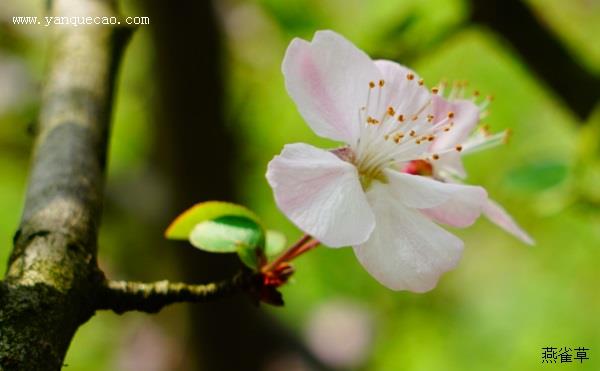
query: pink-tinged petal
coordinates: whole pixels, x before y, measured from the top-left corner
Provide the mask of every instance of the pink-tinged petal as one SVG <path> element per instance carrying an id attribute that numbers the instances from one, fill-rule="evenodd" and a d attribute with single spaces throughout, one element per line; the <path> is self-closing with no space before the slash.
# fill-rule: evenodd
<path id="1" fill-rule="evenodd" d="M 405 207 L 388 185 L 377 183 L 368 191 L 367 196 L 375 214 L 376 226 L 368 241 L 353 248 L 358 260 L 371 275 L 381 283 L 392 290 L 407 290 L 415 292 L 425 292 L 434 288 L 441 274 L 454 268 L 460 259 L 464 243 L 458 238 L 429 220 L 416 210 Z"/>
<path id="2" fill-rule="evenodd" d="M 507 213 L 505 209 L 495 202 L 489 199 L 485 204 L 483 210 L 484 215 L 491 221 L 506 231 L 519 239 L 523 242 L 529 245 L 534 245 L 535 241 L 522 229 L 518 225 L 511 216 Z"/>
<path id="3" fill-rule="evenodd" d="M 367 240 L 374 227 L 374 217 L 361 186 L 356 168 L 351 164 L 343 161 L 330 152 L 302 143 L 285 145 L 281 154 L 273 159 L 268 165 L 267 178 L 274 192 L 277 205 L 289 219 L 304 231 L 330 247 L 339 247 L 359 244 Z"/>
<path id="4" fill-rule="evenodd" d="M 390 186 L 390 191 L 399 202 L 410 208 L 425 209 L 429 209 L 449 203 L 455 202 L 455 199 L 465 200 L 469 199 L 473 203 L 479 202 L 479 210 L 483 206 L 482 204 L 487 197 L 486 191 L 482 187 L 469 186 L 438 181 L 428 177 L 403 173 L 387 169 L 385 173 Z M 473 212 L 464 212 L 475 219 L 479 216 L 478 212 L 476 216 Z"/>
<path id="5" fill-rule="evenodd" d="M 431 162 L 433 174 L 436 178 L 444 178 L 448 177 L 448 175 L 457 177 L 463 179 L 467 176 L 466 171 L 463 165 L 461 157 L 461 153 L 457 151 L 451 151 L 439 155 L 439 159 Z"/>
<path id="6" fill-rule="evenodd" d="M 478 219 L 482 212 L 483 207 L 487 202 L 487 193 L 482 187 L 453 184 L 449 184 L 454 187 L 452 197 L 447 201 L 435 207 L 421 210 L 422 213 L 434 221 L 455 227 L 463 228 L 472 225 Z"/>
<path id="7" fill-rule="evenodd" d="M 464 143 L 479 121 L 480 115 L 480 111 L 479 107 L 469 100 L 456 100 L 450 102 L 435 94 L 432 99 L 433 113 L 437 122 L 447 118 L 449 123 L 451 122 L 455 123 L 449 131 L 441 133 L 433 143 L 431 147 L 432 152 L 450 149 L 460 144 Z M 447 116 L 451 113 L 453 117 L 451 119 Z"/>
<path id="8" fill-rule="evenodd" d="M 318 31 L 311 42 L 295 38 L 288 47 L 282 65 L 287 91 L 294 101 L 301 115 L 316 134 L 331 139 L 354 144 L 358 137 L 360 127 L 358 117 L 360 108 L 366 105 L 370 82 L 380 80 L 379 72 L 369 57 L 343 37 L 333 31 Z"/>
<path id="9" fill-rule="evenodd" d="M 382 89 L 381 106 L 384 110 L 391 106 L 398 114 L 402 114 L 407 117 L 417 114 L 420 109 L 427 105 L 431 98 L 431 94 L 425 86 L 419 83 L 420 78 L 415 72 L 404 66 L 392 61 L 384 60 L 378 60 L 374 62 L 380 71 L 385 82 L 384 88 Z"/>

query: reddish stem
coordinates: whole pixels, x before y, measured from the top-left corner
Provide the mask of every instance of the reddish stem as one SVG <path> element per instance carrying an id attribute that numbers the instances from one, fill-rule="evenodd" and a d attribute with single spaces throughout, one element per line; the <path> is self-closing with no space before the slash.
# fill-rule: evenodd
<path id="1" fill-rule="evenodd" d="M 320 241 L 313 239 L 305 243 L 304 245 L 297 249 L 295 254 L 288 259 L 290 260 L 295 259 L 301 255 L 311 250 L 316 247 L 320 244 Z"/>
<path id="2" fill-rule="evenodd" d="M 268 272 L 272 271 L 277 268 L 283 263 L 290 261 L 298 256 L 311 249 L 318 245 L 319 241 L 315 240 L 309 235 L 305 235 L 293 245 L 274 261 L 267 265 L 262 268 L 262 272 Z"/>

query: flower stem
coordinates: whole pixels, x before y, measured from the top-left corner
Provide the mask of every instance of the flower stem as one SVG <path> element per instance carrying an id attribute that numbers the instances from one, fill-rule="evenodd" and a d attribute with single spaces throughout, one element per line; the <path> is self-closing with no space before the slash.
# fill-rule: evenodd
<path id="1" fill-rule="evenodd" d="M 288 260 L 290 260 L 294 259 L 307 252 L 318 246 L 321 242 L 315 239 L 310 239 L 312 240 L 307 241 L 304 245 L 297 249 L 295 254 Z"/>
<path id="2" fill-rule="evenodd" d="M 292 260 L 307 251 L 315 247 L 320 243 L 311 236 L 306 234 L 301 238 L 289 248 L 281 255 L 275 260 L 262 268 L 262 272 L 269 272 L 273 270 L 278 268 L 281 264 Z"/>

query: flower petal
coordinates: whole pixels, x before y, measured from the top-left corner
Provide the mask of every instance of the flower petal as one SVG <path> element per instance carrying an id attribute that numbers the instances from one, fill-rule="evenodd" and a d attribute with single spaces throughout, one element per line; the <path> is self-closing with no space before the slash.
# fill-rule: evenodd
<path id="1" fill-rule="evenodd" d="M 274 191 L 277 204 L 284 214 L 301 229 L 330 247 L 338 247 L 359 244 L 367 240 L 374 227 L 374 217 L 361 186 L 356 168 L 351 164 L 343 161 L 330 152 L 302 143 L 285 145 L 281 154 L 273 159 L 268 166 L 267 179 Z"/>
<path id="2" fill-rule="evenodd" d="M 412 70 L 395 62 L 387 60 L 376 60 L 375 64 L 380 71 L 385 82 L 383 93 L 381 100 L 381 107 L 384 111 L 388 107 L 392 107 L 395 111 L 408 117 L 418 113 L 431 99 L 431 95 L 428 89 L 423 85 L 419 84 L 420 77 Z"/>
<path id="3" fill-rule="evenodd" d="M 434 177 L 441 179 L 452 177 L 457 177 L 463 179 L 467 177 L 466 171 L 463 165 L 461 157 L 461 153 L 456 151 L 450 151 L 439 155 L 439 159 L 431 163 Z"/>
<path id="4" fill-rule="evenodd" d="M 484 205 L 483 212 L 486 217 L 495 224 L 516 237 L 528 245 L 534 245 L 535 241 L 522 229 L 518 225 L 511 216 L 507 213 L 505 209 L 495 202 L 489 199 Z"/>
<path id="5" fill-rule="evenodd" d="M 459 187 L 454 187 L 452 196 L 445 202 L 435 207 L 421 210 L 423 214 L 437 222 L 456 227 L 464 228 L 473 224 L 481 214 L 483 208 L 487 201 L 487 192 L 481 187 L 453 184 Z"/>
<path id="6" fill-rule="evenodd" d="M 441 133 L 431 146 L 431 151 L 441 151 L 452 148 L 464 142 L 468 137 L 478 123 L 480 116 L 480 111 L 479 107 L 469 100 L 455 100 L 450 102 L 438 95 L 434 95 L 432 99 L 433 113 L 437 122 L 447 118 L 450 112 L 453 116 L 451 122 L 455 123 L 448 132 Z"/>
<path id="7" fill-rule="evenodd" d="M 456 266 L 462 254 L 463 242 L 458 238 L 429 220 L 416 210 L 405 207 L 390 186 L 379 183 L 374 185 L 366 195 L 375 213 L 376 221 L 376 226 L 368 241 L 353 248 L 358 260 L 371 275 L 381 283 L 392 290 L 407 290 L 417 292 L 423 292 L 428 291 L 435 287 L 440 275 Z"/>
<path id="8" fill-rule="evenodd" d="M 441 182 L 428 177 L 397 172 L 393 170 L 388 169 L 384 171 L 389 182 L 391 190 L 395 198 L 409 208 L 425 209 L 429 209 L 449 203 L 464 201 L 469 200 L 469 204 L 474 204 L 479 203 L 479 211 L 487 197 L 486 191 L 480 187 Z M 472 209 L 470 212 L 465 212 L 469 217 L 478 218 L 480 211 L 474 213 Z"/>
<path id="9" fill-rule="evenodd" d="M 283 61 L 282 68 L 288 93 L 295 102 L 300 113 L 315 133 L 323 137 L 352 144 L 357 140 L 360 128 L 358 117 L 360 108 L 366 104 L 369 87 L 369 81 L 378 81 L 381 75 L 369 57 L 343 37 L 333 31 L 320 31 L 316 33 L 311 43 L 297 38 L 290 43 Z"/>

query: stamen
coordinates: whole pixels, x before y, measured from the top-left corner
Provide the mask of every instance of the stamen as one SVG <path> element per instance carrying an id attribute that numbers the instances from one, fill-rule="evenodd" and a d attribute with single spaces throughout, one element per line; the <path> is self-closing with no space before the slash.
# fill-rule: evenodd
<path id="1" fill-rule="evenodd" d="M 505 133 L 502 143 L 503 144 L 508 144 L 509 141 L 511 137 L 513 132 L 511 128 L 507 128 L 504 133 Z"/>
<path id="2" fill-rule="evenodd" d="M 418 81 L 418 85 L 421 86 L 425 85 L 424 84 L 424 80 L 422 79 L 421 79 Z"/>
<path id="3" fill-rule="evenodd" d="M 395 111 L 393 107 L 389 106 L 387 109 L 387 111 L 388 115 L 393 116 L 395 115 Z"/>
<path id="4" fill-rule="evenodd" d="M 433 94 L 437 94 L 439 92 L 439 88 L 435 87 L 431 89 L 431 91 Z"/>
<path id="5" fill-rule="evenodd" d="M 395 134 L 393 139 L 395 143 L 400 143 L 401 139 L 404 138 L 404 134 L 402 132 L 398 132 L 400 133 Z"/>
<path id="6" fill-rule="evenodd" d="M 408 73 L 406 76 L 407 79 L 409 80 L 413 80 L 415 76 L 414 75 L 413 73 Z"/>
<path id="7" fill-rule="evenodd" d="M 437 154 L 433 154 L 432 157 L 433 160 L 437 160 L 441 157 Z"/>
<path id="8" fill-rule="evenodd" d="M 369 83 L 369 88 L 371 88 L 371 89 L 375 87 L 375 83 L 372 81 L 370 82 Z"/>
<path id="9" fill-rule="evenodd" d="M 398 121 L 400 122 L 404 122 L 405 120 L 405 119 L 404 115 L 400 114 L 398 117 Z"/>
<path id="10" fill-rule="evenodd" d="M 427 117 L 427 121 L 431 123 L 434 120 L 435 116 L 431 114 L 428 114 Z"/>
<path id="11" fill-rule="evenodd" d="M 461 152 L 463 148 L 462 145 L 457 145 L 455 148 L 457 152 Z"/>
<path id="12" fill-rule="evenodd" d="M 416 135 L 416 134 L 415 130 L 411 130 L 409 133 L 409 134 L 411 137 L 415 137 Z"/>
<path id="13" fill-rule="evenodd" d="M 413 120 L 411 121 L 417 121 L 419 119 L 418 115 L 413 115 L 411 119 Z"/>
<path id="14" fill-rule="evenodd" d="M 372 118 L 374 117 L 368 116 L 367 119 L 367 123 L 372 124 L 374 125 L 379 124 L 379 120 Z"/>
<path id="15" fill-rule="evenodd" d="M 379 87 L 383 87 L 385 83 L 386 82 L 382 79 L 383 80 L 379 80 L 378 85 L 379 83 Z"/>
<path id="16" fill-rule="evenodd" d="M 480 128 L 480 132 L 486 137 L 490 136 L 491 134 L 490 129 L 488 124 L 483 124 Z"/>
<path id="17" fill-rule="evenodd" d="M 454 118 L 455 114 L 454 112 L 450 111 L 448 114 L 448 118 Z"/>

